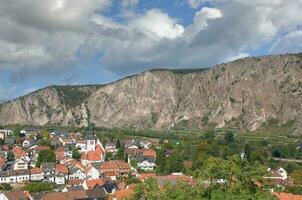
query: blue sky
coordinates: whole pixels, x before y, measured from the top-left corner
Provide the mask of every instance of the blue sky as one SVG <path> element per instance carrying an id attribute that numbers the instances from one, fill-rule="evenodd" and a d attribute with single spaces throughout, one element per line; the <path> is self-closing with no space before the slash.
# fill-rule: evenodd
<path id="1" fill-rule="evenodd" d="M 59 85 L 74 84 L 98 84 L 110 82 L 127 75 L 158 67 L 177 68 L 190 68 L 205 67 L 247 56 L 302 52 L 302 4 L 301 0 L 257 0 L 253 1 L 239 0 L 89 0 L 26 0 L 0 0 L 0 29 L 0 100 L 14 98 L 40 88 L 55 84 Z"/>

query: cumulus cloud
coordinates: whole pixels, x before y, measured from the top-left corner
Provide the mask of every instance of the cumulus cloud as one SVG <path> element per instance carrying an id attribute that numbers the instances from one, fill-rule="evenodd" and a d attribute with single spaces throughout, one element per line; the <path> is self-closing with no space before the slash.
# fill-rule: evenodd
<path id="1" fill-rule="evenodd" d="M 167 14 L 157 9 L 153 9 L 148 11 L 144 15 L 131 19 L 128 25 L 130 28 L 136 31 L 139 31 L 145 34 L 149 37 L 152 38 L 157 37 L 158 39 L 165 38 L 174 39 L 181 36 L 183 34 L 184 30 L 183 26 L 179 24 L 177 24 L 177 20 L 172 18 Z"/>
<path id="2" fill-rule="evenodd" d="M 302 51 L 302 32 L 301 30 L 297 30 L 292 32 L 291 32 L 280 38 L 276 41 L 273 44 L 270 50 L 271 53 L 277 54 L 286 52 L 297 53 Z"/>
<path id="3" fill-rule="evenodd" d="M 111 0 L 26 0 L 0 0 L 1 11 L 0 16 L 0 68 L 8 68 L 12 69 L 17 80 L 18 74 L 22 74 L 22 78 L 42 72 L 55 73 L 66 71 L 75 66 L 80 65 L 82 61 L 98 56 L 100 62 L 107 70 L 119 74 L 141 71 L 151 67 L 204 67 L 248 55 L 247 51 L 259 48 L 263 42 L 275 42 L 271 50 L 273 52 L 299 51 L 301 42 L 300 31 L 296 29 L 302 22 L 302 0 L 255 0 L 251 1 L 241 0 L 189 0 L 188 2 L 192 7 L 197 8 L 192 24 L 184 26 L 179 19 L 174 18 L 164 11 L 159 9 L 153 9 L 140 12 L 131 11 L 121 22 L 102 14 L 105 9 L 110 9 Z M 122 4 L 126 7 L 138 4 L 139 0 L 123 0 Z M 198 7 L 206 2 L 210 2 L 211 7 Z"/>

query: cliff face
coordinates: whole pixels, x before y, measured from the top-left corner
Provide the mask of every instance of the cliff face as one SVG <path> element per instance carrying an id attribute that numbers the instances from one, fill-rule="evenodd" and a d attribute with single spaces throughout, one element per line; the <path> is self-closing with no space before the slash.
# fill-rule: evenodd
<path id="1" fill-rule="evenodd" d="M 50 124 L 85 126 L 92 122 L 97 126 L 110 128 L 115 127 L 129 127 L 139 129 L 153 128 L 158 129 L 165 129 L 175 125 L 195 127 L 199 128 L 210 123 L 216 124 L 218 128 L 234 123 L 243 128 L 254 130 L 270 119 L 276 119 L 281 123 L 294 122 L 294 126 L 302 130 L 302 54 L 292 54 L 290 55 L 267 56 L 255 58 L 246 58 L 216 66 L 208 70 L 151 70 L 107 85 L 93 86 L 53 86 L 39 90 L 28 95 L 1 105 L 0 110 L 0 124 L 10 124 L 14 123 L 39 125 Z"/>

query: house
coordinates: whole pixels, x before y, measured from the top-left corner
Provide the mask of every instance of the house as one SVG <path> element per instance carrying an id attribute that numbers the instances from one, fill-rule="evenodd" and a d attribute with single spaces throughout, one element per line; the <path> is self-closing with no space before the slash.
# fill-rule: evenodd
<path id="1" fill-rule="evenodd" d="M 42 181 L 44 178 L 42 171 L 40 168 L 38 168 L 34 167 L 36 168 L 31 168 L 30 171 L 30 180 L 33 181 Z"/>
<path id="2" fill-rule="evenodd" d="M 0 130 L 0 139 L 5 139 L 7 137 L 8 133 L 8 131 L 6 130 Z"/>
<path id="3" fill-rule="evenodd" d="M 29 170 L 6 170 L 8 171 L 4 171 L 0 172 L 0 183 L 21 183 L 26 182 L 30 180 L 30 174 Z"/>
<path id="4" fill-rule="evenodd" d="M 30 161 L 29 157 L 25 156 L 27 157 L 22 157 L 15 159 L 15 161 L 13 167 L 14 170 L 19 170 L 28 169 L 29 165 L 29 161 Z"/>
<path id="5" fill-rule="evenodd" d="M 95 188 L 87 190 L 79 190 L 64 192 L 54 192 L 48 193 L 40 200 L 103 200 L 107 199 L 106 194 L 103 188 L 99 187 L 95 187 Z"/>
<path id="6" fill-rule="evenodd" d="M 136 155 L 137 165 L 141 170 L 147 171 L 151 171 L 155 169 L 156 165 L 156 151 L 152 150 L 145 150 L 145 149 L 141 152 L 140 152 Z"/>
<path id="7" fill-rule="evenodd" d="M 55 169 L 55 183 L 59 185 L 61 185 L 65 184 L 65 181 L 68 180 L 68 170 L 66 166 L 67 165 L 61 164 L 56 164 Z"/>
<path id="8" fill-rule="evenodd" d="M 110 142 L 111 143 L 106 143 L 105 148 L 106 152 L 109 152 L 113 154 L 114 156 L 118 151 L 118 149 L 117 149 L 115 144 Z"/>
<path id="9" fill-rule="evenodd" d="M 86 178 L 85 168 L 84 170 L 83 168 L 76 166 L 69 168 L 69 180 L 77 179 L 81 179 L 82 180 Z"/>
<path id="10" fill-rule="evenodd" d="M 67 186 L 61 191 L 64 192 L 68 192 L 75 191 L 84 190 L 84 187 L 82 185 L 78 185 L 76 186 Z"/>
<path id="11" fill-rule="evenodd" d="M 109 196 L 109 200 L 119 200 L 130 199 L 132 198 L 134 194 L 134 190 L 132 189 L 123 189 L 116 191 L 116 192 Z"/>
<path id="12" fill-rule="evenodd" d="M 116 173 L 119 176 L 126 176 L 132 171 L 129 163 L 123 162 L 125 161 L 115 160 L 110 160 L 112 161 L 108 161 L 101 164 L 100 169 L 101 173 L 106 174 L 111 176 L 113 175 L 112 172 Z M 110 173 L 110 174 L 107 173 L 111 172 Z"/>
<path id="13" fill-rule="evenodd" d="M 289 193 L 279 192 L 281 193 L 273 193 L 274 196 L 279 200 L 302 200 L 302 195 L 296 195 Z"/>
<path id="14" fill-rule="evenodd" d="M 84 199 L 86 198 L 86 194 L 85 190 L 77 190 L 79 191 L 63 192 L 52 192 L 48 193 L 40 199 L 43 200 L 67 200 Z"/>
<path id="15" fill-rule="evenodd" d="M 88 179 L 98 179 L 100 176 L 100 171 L 93 166 L 92 165 L 90 166 L 86 169 L 86 174 Z"/>
<path id="16" fill-rule="evenodd" d="M 56 173 L 55 167 L 55 163 L 53 162 L 49 162 L 45 163 L 41 163 L 41 164 L 40 168 L 42 172 L 44 177 L 44 181 L 47 182 L 55 182 L 55 171 Z"/>
<path id="17" fill-rule="evenodd" d="M 15 157 L 14 167 L 13 165 L 14 170 L 17 170 L 28 169 L 29 162 L 30 160 L 26 152 L 22 150 L 22 148 L 16 146 L 14 147 L 13 147 L 12 151 Z"/>
<path id="18" fill-rule="evenodd" d="M 78 140 L 76 143 L 75 147 L 79 149 L 79 152 L 85 152 L 86 150 L 86 145 L 87 145 L 85 140 Z"/>
<path id="19" fill-rule="evenodd" d="M 280 186 L 291 185 L 292 183 L 291 179 L 289 178 L 285 169 L 281 167 L 281 168 L 274 170 L 273 170 L 269 168 L 267 171 L 267 176 L 264 177 L 264 181 L 268 184 L 277 185 L 275 186 Z"/>
<path id="20" fill-rule="evenodd" d="M 89 200 L 105 200 L 107 199 L 107 195 L 104 189 L 104 188 L 101 187 L 97 185 L 93 188 L 88 190 L 86 190 L 86 199 Z M 82 200 L 84 200 L 83 198 Z"/>
<path id="21" fill-rule="evenodd" d="M 118 186 L 116 182 L 110 182 L 108 181 L 102 186 L 107 194 L 111 194 L 115 192 L 118 188 Z"/>
<path id="22" fill-rule="evenodd" d="M 15 139 L 11 137 L 7 138 L 5 138 L 5 144 L 10 145 L 14 145 L 15 143 Z"/>
<path id="23" fill-rule="evenodd" d="M 118 176 L 118 173 L 114 171 L 107 171 L 109 172 L 104 172 L 103 175 L 107 178 L 108 178 L 113 181 L 116 181 Z"/>
<path id="24" fill-rule="evenodd" d="M 19 190 L 15 190 L 17 191 L 12 191 L 4 193 L 0 193 L 0 199 L 3 200 L 33 200 L 33 199 L 30 195 L 29 193 Z"/>
<path id="25" fill-rule="evenodd" d="M 1 155 L 0 157 L 0 171 L 3 171 L 6 167 L 6 161 Z"/>
<path id="26" fill-rule="evenodd" d="M 26 148 L 30 147 L 34 145 L 35 145 L 36 142 L 35 139 L 31 138 L 33 139 L 28 139 L 30 138 L 26 139 L 25 139 L 22 144 L 23 147 Z"/>
<path id="27" fill-rule="evenodd" d="M 82 154 L 81 159 L 81 161 L 83 165 L 87 165 L 93 163 L 97 163 L 104 162 L 105 160 L 105 150 L 103 146 L 100 142 L 99 140 L 91 139 L 92 140 L 87 140 L 86 147 L 86 151 Z"/>
<path id="28" fill-rule="evenodd" d="M 154 173 L 140 173 L 142 174 L 137 174 L 137 178 L 138 178 L 143 182 L 149 178 L 155 178 L 156 176 L 156 174 Z"/>
<path id="29" fill-rule="evenodd" d="M 100 185 L 98 186 L 102 186 L 106 183 L 105 179 L 101 178 L 97 179 L 90 179 L 86 180 L 88 179 L 84 180 L 84 181 L 82 185 L 85 190 L 94 188 L 95 186 Z"/>
<path id="30" fill-rule="evenodd" d="M 65 180 L 68 180 L 68 174 L 69 174 L 67 166 L 64 164 L 56 164 L 56 165 L 55 169 L 57 174 L 61 174 L 64 175 Z"/>
<path id="31" fill-rule="evenodd" d="M 63 146 L 72 146 L 76 144 L 76 140 L 72 139 L 73 138 L 68 138 L 60 137 L 59 140 Z"/>

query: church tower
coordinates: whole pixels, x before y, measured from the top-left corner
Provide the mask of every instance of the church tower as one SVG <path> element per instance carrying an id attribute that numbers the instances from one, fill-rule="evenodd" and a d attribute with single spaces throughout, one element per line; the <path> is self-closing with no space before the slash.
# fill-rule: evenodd
<path id="1" fill-rule="evenodd" d="M 94 132 L 89 132 L 88 134 L 87 132 L 86 143 L 86 150 L 89 151 L 95 151 L 96 147 L 96 140 L 94 134 Z"/>

